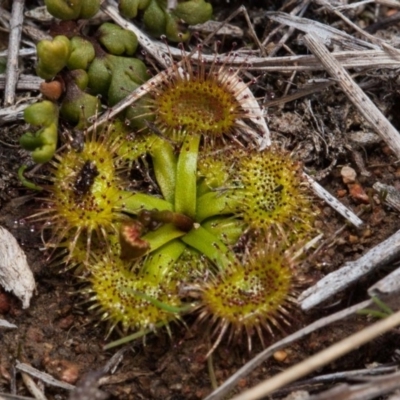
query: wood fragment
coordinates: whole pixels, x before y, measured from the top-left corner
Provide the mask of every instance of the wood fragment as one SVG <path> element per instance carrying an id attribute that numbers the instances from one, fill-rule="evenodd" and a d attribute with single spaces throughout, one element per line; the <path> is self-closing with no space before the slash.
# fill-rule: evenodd
<path id="1" fill-rule="evenodd" d="M 4 124 L 20 120 L 24 119 L 23 118 L 23 112 L 29 105 L 29 103 L 25 103 L 18 106 L 13 106 L 1 109 L 0 110 L 0 126 Z"/>
<path id="2" fill-rule="evenodd" d="M 41 371 L 27 364 L 22 363 L 17 360 L 16 365 L 16 369 L 20 371 L 30 375 L 42 381 L 51 386 L 58 387 L 67 390 L 72 390 L 76 387 L 66 382 L 63 382 L 54 378 L 54 377 L 47 373 Z"/>
<path id="3" fill-rule="evenodd" d="M 0 285 L 4 287 L 5 290 L 13 292 L 23 303 L 23 308 L 28 308 L 35 288 L 35 280 L 27 262 L 26 256 L 14 237 L 11 233 L 0 226 Z"/>
<path id="4" fill-rule="evenodd" d="M 362 116 L 374 127 L 377 132 L 391 149 L 398 158 L 400 158 L 400 134 L 369 98 L 353 80 L 348 73 L 335 59 L 322 43 L 318 36 L 314 34 L 307 34 L 304 38 L 304 42 L 313 54 L 317 56 L 328 72 L 338 83 L 351 102 L 356 106 Z"/>
<path id="5" fill-rule="evenodd" d="M 305 177 L 310 184 L 312 189 L 316 195 L 322 199 L 337 212 L 353 225 L 359 229 L 364 223 L 362 220 L 343 204 L 332 195 L 310 176 L 304 173 L 303 173 Z"/>
<path id="6" fill-rule="evenodd" d="M 394 187 L 380 182 L 377 182 L 373 184 L 373 189 L 379 194 L 380 194 L 385 204 L 389 205 L 391 207 L 395 210 L 399 212 L 400 212 L 400 191 L 398 190 Z"/>
<path id="7" fill-rule="evenodd" d="M 37 385 L 29 375 L 21 371 L 21 375 L 24 383 L 29 392 L 33 395 L 36 400 L 47 400 L 47 398 Z"/>
<path id="8" fill-rule="evenodd" d="M 20 75 L 16 85 L 16 89 L 21 90 L 25 90 L 32 91 L 30 90 L 38 91 L 40 87 L 40 84 L 45 81 L 41 78 L 33 75 Z M 4 89 L 5 87 L 5 80 L 6 76 L 4 74 L 0 74 L 0 89 Z"/>
<path id="9" fill-rule="evenodd" d="M 17 326 L 13 324 L 8 322 L 8 321 L 1 319 L 0 320 L 0 328 L 8 328 L 12 329 L 17 328 Z"/>
<path id="10" fill-rule="evenodd" d="M 340 291 L 345 289 L 362 277 L 370 273 L 376 269 L 383 266 L 397 258 L 400 253 L 400 230 L 370 250 L 360 258 L 354 261 L 348 261 L 342 267 L 326 276 L 310 288 L 306 290 L 299 296 L 298 300 L 303 310 L 309 310 L 325 300 L 330 298 Z"/>
<path id="11" fill-rule="evenodd" d="M 380 298 L 385 297 L 391 296 L 395 294 L 397 295 L 400 294 L 400 268 L 398 268 L 392 272 L 382 279 L 376 283 L 368 289 L 368 293 L 371 297 L 376 296 Z M 386 300 L 383 298 L 384 302 Z"/>
<path id="12" fill-rule="evenodd" d="M 4 95 L 4 105 L 12 105 L 15 101 L 15 91 L 19 72 L 18 59 L 18 51 L 20 47 L 20 43 L 22 31 L 23 20 L 24 16 L 23 13 L 25 2 L 25 0 L 14 0 L 12 7 L 12 14 L 10 22 L 10 32 L 8 48 L 9 52 L 7 60 L 6 73 L 6 83 Z"/>
<path id="13" fill-rule="evenodd" d="M 221 54 L 221 61 L 228 66 L 240 66 L 247 62 L 246 70 L 255 71 L 289 73 L 296 71 L 321 71 L 325 69 L 318 59 L 312 55 L 294 55 L 278 57 L 261 57 L 253 53 L 238 53 L 236 58 L 227 61 L 228 55 Z M 330 53 L 343 67 L 348 69 L 353 68 L 376 69 L 385 68 L 396 69 L 400 67 L 400 61 L 390 54 L 381 49 L 376 50 L 363 50 L 341 51 Z M 169 46 L 170 53 L 173 57 L 182 58 L 182 50 Z M 209 64 L 216 60 L 213 55 L 203 54 L 202 59 Z M 167 46 L 163 43 L 157 41 L 153 41 L 158 47 L 167 51 Z M 196 53 L 191 56 L 196 59 Z M 187 56 L 191 53 L 186 52 Z"/>

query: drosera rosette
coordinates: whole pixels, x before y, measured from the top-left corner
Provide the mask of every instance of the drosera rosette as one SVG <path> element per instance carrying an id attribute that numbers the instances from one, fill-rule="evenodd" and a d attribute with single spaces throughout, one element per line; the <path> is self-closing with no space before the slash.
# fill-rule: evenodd
<path id="1" fill-rule="evenodd" d="M 165 326 L 169 329 L 168 324 L 172 321 L 179 321 L 182 314 L 193 308 L 191 304 L 183 303 L 179 294 L 182 278 L 173 267 L 186 247 L 180 241 L 173 241 L 155 250 L 147 257 L 132 261 L 123 260 L 116 254 L 109 253 L 101 257 L 94 256 L 88 267 L 89 275 L 83 279 L 91 284 L 84 292 L 89 295 L 89 301 L 94 304 L 89 309 L 96 310 L 101 320 L 109 323 L 109 334 L 116 327 L 122 328 L 122 333 L 136 331 L 136 337 L 144 336 L 150 332 Z"/>
<path id="2" fill-rule="evenodd" d="M 235 178 L 239 188 L 233 196 L 237 198 L 238 203 L 236 214 L 240 215 L 250 228 L 256 230 L 270 230 L 276 237 L 281 237 L 284 242 L 290 245 L 312 238 L 316 231 L 314 227 L 317 211 L 309 185 L 302 174 L 302 164 L 295 159 L 289 152 L 275 148 L 271 148 L 265 151 L 259 152 L 254 151 L 239 159 L 237 174 Z"/>
<path id="3" fill-rule="evenodd" d="M 246 142 L 255 142 L 258 137 L 256 133 L 249 134 L 249 130 L 243 129 L 243 120 L 248 120 L 255 117 L 254 109 L 248 105 L 248 88 L 255 80 L 245 83 L 242 79 L 242 73 L 245 66 L 232 68 L 227 65 L 237 56 L 233 51 L 223 58 L 216 54 L 212 64 L 207 65 L 202 54 L 203 49 L 200 44 L 194 54 L 186 54 L 181 45 L 182 53 L 182 59 L 179 63 L 175 63 L 167 70 L 160 72 L 158 82 L 152 84 L 148 94 L 150 98 L 146 107 L 148 111 L 142 114 L 137 113 L 137 118 L 152 118 L 154 123 L 158 130 L 166 139 L 181 143 L 186 135 L 202 135 L 205 142 L 212 145 L 229 137 L 235 141 L 241 138 Z M 260 117 L 258 113 L 256 118 Z M 132 107 L 136 107 L 135 103 Z"/>
<path id="4" fill-rule="evenodd" d="M 211 190 L 201 195 L 197 201 L 197 216 L 200 221 L 206 220 L 215 215 L 233 215 L 243 221 L 249 230 L 256 232 L 260 231 L 272 232 L 275 237 L 280 237 L 287 246 L 309 239 L 315 234 L 314 222 L 318 213 L 308 184 L 303 176 L 300 163 L 296 160 L 286 151 L 274 147 L 263 151 L 236 149 L 226 158 L 230 171 L 230 180 L 223 186 L 217 190 Z"/>
<path id="5" fill-rule="evenodd" d="M 249 352 L 252 346 L 252 337 L 257 334 L 262 344 L 265 345 L 265 335 L 274 336 L 276 331 L 284 331 L 290 324 L 296 304 L 296 298 L 303 279 L 294 259 L 292 250 L 284 250 L 280 244 L 275 244 L 270 237 L 265 237 L 243 254 L 242 259 L 235 262 L 230 267 L 210 276 L 210 279 L 199 286 L 201 300 L 198 308 L 199 314 L 197 324 L 207 323 L 212 336 L 216 339 L 208 354 L 212 353 L 221 342 L 225 335 L 228 335 L 228 342 L 232 340 L 242 340 L 246 335 Z"/>
<path id="6" fill-rule="evenodd" d="M 118 234 L 119 223 L 129 218 L 126 214 L 135 214 L 144 209 L 171 209 L 171 205 L 162 199 L 141 193 L 134 193 L 126 190 L 127 183 L 121 174 L 120 161 L 118 154 L 119 141 L 111 138 L 107 128 L 99 127 L 91 133 L 87 133 L 82 148 L 75 148 L 68 144 L 60 151 L 50 163 L 51 174 L 50 178 L 51 184 L 44 187 L 50 194 L 44 200 L 45 206 L 30 218 L 43 221 L 44 228 L 51 228 L 51 238 L 45 243 L 50 247 L 58 247 L 66 238 L 70 238 L 69 251 L 72 252 L 78 241 L 82 236 L 86 242 L 87 254 L 89 255 L 92 239 L 94 235 L 108 243 L 107 239 L 110 234 Z"/>

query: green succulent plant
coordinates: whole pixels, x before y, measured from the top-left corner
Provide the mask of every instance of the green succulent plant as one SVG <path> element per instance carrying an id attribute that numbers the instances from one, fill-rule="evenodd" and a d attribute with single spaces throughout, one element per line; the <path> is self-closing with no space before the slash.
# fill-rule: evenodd
<path id="1" fill-rule="evenodd" d="M 169 40 L 176 41 L 186 41 L 189 37 L 189 32 L 184 28 L 184 24 L 193 25 L 203 23 L 209 20 L 212 15 L 212 5 L 202 0 L 197 0 L 181 1 L 177 4 L 176 8 L 172 10 L 168 10 L 166 0 L 124 0 L 120 2 L 119 7 L 121 14 L 127 18 L 136 18 L 139 10 L 143 12 L 143 22 L 151 34 L 158 37 L 165 34 Z"/>
<path id="2" fill-rule="evenodd" d="M 102 24 L 98 30 L 97 34 L 99 42 L 103 45 L 110 54 L 117 55 L 124 55 L 132 56 L 136 52 L 138 44 L 138 40 L 135 34 L 132 32 L 122 28 L 115 24 L 106 22 Z"/>
<path id="3" fill-rule="evenodd" d="M 60 35 L 51 40 L 42 40 L 37 45 L 38 63 L 36 69 L 37 75 L 44 79 L 51 79 L 66 66 L 72 50 L 70 41 L 66 36 Z"/>
<path id="4" fill-rule="evenodd" d="M 76 36 L 71 38 L 70 42 L 71 46 L 71 53 L 67 61 L 66 66 L 69 70 L 81 69 L 86 71 L 89 65 L 93 60 L 95 56 L 95 51 L 93 45 L 87 40 L 78 36 Z"/>
<path id="5" fill-rule="evenodd" d="M 66 92 L 60 108 L 60 115 L 73 124 L 79 129 L 83 129 L 87 127 L 88 123 L 88 119 L 97 113 L 101 110 L 101 100 L 95 96 L 89 94 L 84 91 L 85 85 L 88 80 L 86 72 L 82 70 L 73 70 L 76 79 L 68 79 L 68 83 L 66 86 Z"/>
<path id="6" fill-rule="evenodd" d="M 55 17 L 64 20 L 88 19 L 94 16 L 99 10 L 101 1 L 99 0 L 45 0 L 45 4 L 49 13 Z"/>
<path id="7" fill-rule="evenodd" d="M 33 160 L 38 163 L 44 163 L 50 160 L 53 156 L 57 146 L 58 134 L 58 107 L 53 103 L 49 101 L 42 101 L 26 108 L 24 112 L 24 120 L 32 125 L 40 128 L 36 133 L 28 132 L 21 136 L 20 143 L 23 148 L 32 152 Z"/>
<path id="8" fill-rule="evenodd" d="M 136 89 L 149 78 L 145 64 L 140 59 L 117 56 L 99 51 L 97 56 L 91 64 L 88 71 L 89 79 L 89 86 L 93 93 L 103 95 L 111 107 L 126 97 L 128 93 Z M 122 117 L 131 120 L 133 126 L 142 127 L 144 122 L 136 117 L 144 112 L 138 103 L 135 108 L 131 108 L 123 113 Z M 145 105 L 145 99 L 140 102 Z"/>
<path id="9" fill-rule="evenodd" d="M 140 10 L 144 10 L 150 4 L 151 0 L 122 0 L 120 1 L 119 2 L 119 8 L 120 12 L 124 17 L 129 18 L 135 18 Z"/>

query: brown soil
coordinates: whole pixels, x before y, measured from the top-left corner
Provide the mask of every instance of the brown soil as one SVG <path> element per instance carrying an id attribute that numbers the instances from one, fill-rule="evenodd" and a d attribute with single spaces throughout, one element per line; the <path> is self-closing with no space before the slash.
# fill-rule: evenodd
<path id="1" fill-rule="evenodd" d="M 2 127 L 0 146 L 0 224 L 12 232 L 26 252 L 38 286 L 29 309 L 23 310 L 19 301 L 10 294 L 0 291 L 0 317 L 18 326 L 16 330 L 0 329 L 0 392 L 10 393 L 15 361 L 25 362 L 60 379 L 74 384 L 88 373 L 102 368 L 117 350 L 104 351 L 103 347 L 108 341 L 119 338 L 115 331 L 107 341 L 105 325 L 95 324 L 79 293 L 79 287 L 70 273 L 59 274 L 48 262 L 48 255 L 41 251 L 40 227 L 27 223 L 25 217 L 32 214 L 37 204 L 30 196 L 31 192 L 22 187 L 17 177 L 17 170 L 21 164 L 30 162 L 29 155 L 20 149 L 17 141 L 26 128 L 23 122 Z M 363 176 L 354 159 L 354 147 L 348 140 L 349 132 L 369 129 L 340 90 L 333 86 L 324 91 L 269 110 L 269 126 L 274 137 L 303 158 L 307 170 L 317 171 L 321 184 L 364 220 L 366 225 L 360 231 L 348 226 L 305 263 L 305 270 L 311 284 L 349 260 L 354 260 L 400 228 L 398 214 L 381 203 L 371 187 L 377 180 L 400 188 L 400 168 L 387 146 L 383 143 L 357 150 L 363 159 L 370 176 Z M 101 389 L 118 399 L 201 399 L 212 391 L 208 366 L 204 356 L 210 346 L 205 332 L 196 332 L 190 319 L 187 329 L 180 325 L 173 326 L 171 338 L 163 331 L 129 345 L 115 373 L 107 378 Z M 238 383 L 237 391 L 250 387 L 370 324 L 369 318 L 359 316 L 321 330 L 285 349 L 288 357 L 283 361 L 271 359 Z M 364 368 L 371 363 L 390 363 L 400 337 L 398 332 L 394 331 L 385 335 L 323 369 L 318 374 Z M 319 318 L 368 298 L 366 289 L 394 268 L 390 266 L 360 281 L 319 308 L 309 313 L 299 312 L 287 332 L 292 332 Z M 398 87 L 391 72 L 380 70 L 358 75 L 358 81 L 369 80 L 368 94 L 392 121 L 396 128 L 400 129 L 400 122 L 396 115 L 398 104 Z M 254 339 L 252 352 L 248 352 L 246 343 L 222 343 L 215 352 L 212 360 L 217 381 L 219 385 L 261 350 L 261 345 Z M 257 96 L 263 97 L 272 93 L 276 98 L 281 97 L 289 76 L 278 73 L 262 76 L 254 87 Z M 345 224 L 344 220 L 324 203 L 317 199 L 321 213 L 320 223 L 327 239 Z M 340 174 L 341 165 L 349 165 L 357 171 L 360 186 L 371 199 L 367 202 L 351 195 Z M 255 19 L 256 31 L 262 38 L 266 24 L 268 30 L 271 24 L 262 15 L 262 2 L 252 2 L 249 12 Z M 317 6 L 311 6 L 304 17 L 333 24 L 340 29 L 347 29 L 339 19 L 317 13 Z M 216 6 L 216 16 L 222 19 L 236 8 L 235 4 L 220 1 Z M 324 73 L 303 73 L 295 77 L 291 93 L 307 79 L 325 77 Z M 68 392 L 48 386 L 46 392 L 47 399 L 67 399 Z M 16 394 L 30 396 L 21 378 L 17 375 Z M 294 42 L 288 44 L 296 54 L 304 53 L 305 48 Z M 247 30 L 244 18 L 240 15 L 231 22 Z M 268 10 L 279 10 L 281 1 L 269 2 Z M 351 16 L 355 23 L 360 23 L 361 14 L 352 11 Z M 251 45 L 252 39 L 247 34 L 239 46 Z M 383 18 L 389 10 L 381 6 L 377 19 Z M 281 338 L 285 335 L 278 334 L 273 338 L 266 338 L 267 345 Z M 280 398 L 291 392 L 287 390 L 279 392 L 274 398 Z M 376 5 L 365 8 L 373 15 Z M 306 390 L 329 388 L 325 386 Z M 26 64 L 26 72 L 32 72 Z M 325 136 L 321 137 L 321 125 Z M 279 32 L 273 41 L 280 38 Z M 280 55 L 288 54 L 282 50 Z"/>

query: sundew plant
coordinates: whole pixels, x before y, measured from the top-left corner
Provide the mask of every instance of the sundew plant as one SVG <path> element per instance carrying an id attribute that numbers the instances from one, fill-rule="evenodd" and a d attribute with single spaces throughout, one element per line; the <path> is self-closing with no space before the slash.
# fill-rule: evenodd
<path id="1" fill-rule="evenodd" d="M 63 94 L 57 99 L 47 99 L 28 108 L 24 118 L 38 131 L 23 134 L 20 145 L 31 151 L 35 162 L 47 163 L 49 172 L 40 194 L 41 206 L 31 217 L 43 223 L 45 245 L 55 254 L 62 254 L 63 261 L 84 285 L 83 290 L 94 316 L 108 324 L 108 335 L 117 326 L 122 334 L 136 333 L 135 338 L 165 327 L 168 332 L 172 321 L 184 321 L 187 314 L 197 314 L 196 325 L 206 325 L 214 341 L 212 352 L 225 335 L 230 339 L 246 338 L 250 349 L 254 333 L 264 343 L 275 333 L 289 324 L 302 274 L 295 252 L 315 234 L 314 223 L 316 212 L 308 187 L 302 176 L 300 163 L 289 153 L 275 145 L 260 151 L 256 130 L 251 134 L 242 126 L 254 113 L 247 100 L 250 82 L 244 82 L 242 77 L 245 66 L 230 69 L 218 55 L 210 65 L 203 60 L 201 45 L 193 57 L 182 52 L 182 60 L 161 74 L 157 84 L 152 85 L 145 96 L 115 119 L 88 129 L 88 118 L 104 105 L 112 106 L 151 77 L 142 59 L 134 58 L 137 42 L 133 34 L 111 23 L 104 23 L 94 35 L 57 35 L 53 40 L 39 42 L 37 72 L 48 83 L 63 82 Z M 209 19 L 209 5 L 206 1 L 179 2 L 179 9 L 171 14 L 159 7 L 158 2 L 135 2 L 144 13 L 145 22 L 151 27 L 150 10 L 160 17 L 160 27 L 151 29 L 173 40 L 181 37 L 174 22 L 184 7 L 198 7 L 200 19 Z M 69 12 L 49 0 L 45 5 L 59 18 L 68 14 L 66 19 L 89 18 L 96 7 L 89 11 L 82 5 Z M 58 131 L 61 125 L 69 130 L 67 142 L 58 147 Z M 121 2 L 124 14 L 135 18 L 137 10 L 128 9 L 128 2 Z M 83 140 L 77 145 L 74 134 L 83 130 Z"/>

